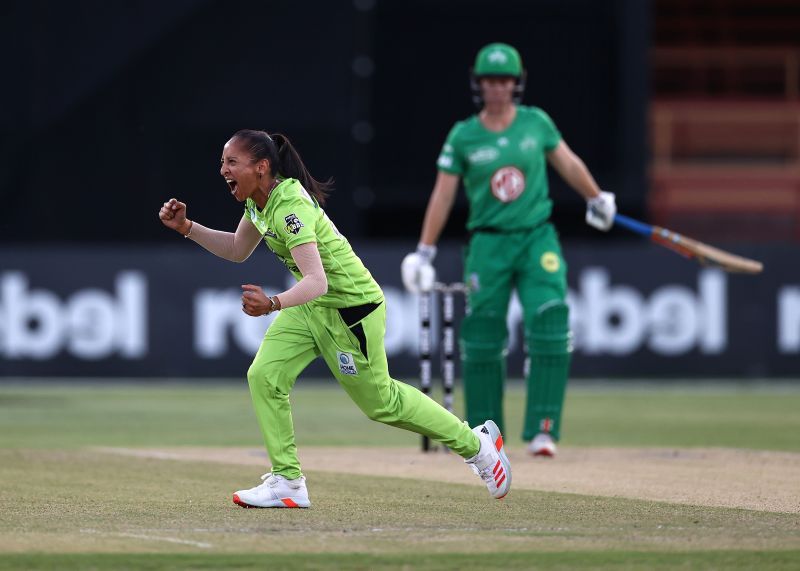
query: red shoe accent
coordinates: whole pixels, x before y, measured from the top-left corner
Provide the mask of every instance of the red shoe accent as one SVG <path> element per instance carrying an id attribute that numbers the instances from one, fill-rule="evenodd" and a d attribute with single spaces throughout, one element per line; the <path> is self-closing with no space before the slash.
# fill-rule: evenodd
<path id="1" fill-rule="evenodd" d="M 493 474 L 497 475 L 498 470 L 501 466 L 501 460 L 498 460 L 494 468 L 493 469 Z"/>
<path id="2" fill-rule="evenodd" d="M 233 502 L 238 505 L 244 508 L 251 508 L 254 506 L 251 506 L 242 501 L 239 497 L 238 494 L 234 494 L 233 497 Z"/>
<path id="3" fill-rule="evenodd" d="M 496 475 L 495 473 L 495 479 L 496 483 L 500 478 L 505 479 L 505 475 L 504 470 L 501 469 Z"/>
<path id="4" fill-rule="evenodd" d="M 502 477 L 496 484 L 498 488 L 499 488 L 504 481 L 505 481 L 506 477 L 506 476 L 504 473 Z"/>
<path id="5" fill-rule="evenodd" d="M 499 435 L 495 443 L 495 446 L 498 451 L 500 451 L 502 449 L 503 445 L 503 440 L 502 435 Z"/>
<path id="6" fill-rule="evenodd" d="M 534 453 L 534 457 L 535 456 L 554 457 L 554 455 L 551 451 L 551 450 L 545 448 Z"/>
<path id="7" fill-rule="evenodd" d="M 283 498 L 280 500 L 284 503 L 286 507 L 293 508 L 299 508 L 299 506 L 290 498 Z"/>

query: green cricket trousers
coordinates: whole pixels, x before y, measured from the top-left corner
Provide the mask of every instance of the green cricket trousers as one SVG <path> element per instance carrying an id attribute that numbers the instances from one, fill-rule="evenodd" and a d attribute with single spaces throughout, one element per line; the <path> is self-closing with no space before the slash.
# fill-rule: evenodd
<path id="1" fill-rule="evenodd" d="M 466 459 L 478 453 L 479 441 L 468 425 L 415 388 L 390 377 L 384 343 L 386 310 L 383 299 L 375 303 L 341 309 L 321 306 L 313 302 L 282 310 L 271 324 L 247 374 L 249 386 L 256 414 L 272 466 L 272 472 L 293 480 L 302 474 L 297 455 L 289 394 L 299 374 L 320 354 L 337 380 L 354 402 L 370 419 L 421 434 L 444 444 Z"/>
<path id="2" fill-rule="evenodd" d="M 525 343 L 530 360 L 527 382 L 527 395 L 522 437 L 527 442 L 540 432 L 549 432 L 556 441 L 560 435 L 561 416 L 570 363 L 571 337 L 566 300 L 567 290 L 566 267 L 555 228 L 548 222 L 531 229 L 520 231 L 476 230 L 471 238 L 465 259 L 465 281 L 469 286 L 467 315 L 462 322 L 460 333 L 462 367 L 467 421 L 471 423 L 478 418 L 492 418 L 503 432 L 503 394 L 508 335 L 506 320 L 512 290 L 516 289 L 523 309 Z"/>

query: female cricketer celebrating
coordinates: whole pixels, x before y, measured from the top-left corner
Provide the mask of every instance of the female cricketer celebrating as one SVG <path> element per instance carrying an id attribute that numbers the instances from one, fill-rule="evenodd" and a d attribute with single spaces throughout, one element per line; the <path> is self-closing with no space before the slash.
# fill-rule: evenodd
<path id="1" fill-rule="evenodd" d="M 506 318 L 512 289 L 516 287 L 524 312 L 525 339 L 530 358 L 526 411 L 523 437 L 533 454 L 554 456 L 559 435 L 561 414 L 568 374 L 571 347 L 566 300 L 566 269 L 556 231 L 548 221 L 552 207 L 548 189 L 546 166 L 548 161 L 567 183 L 588 201 L 586 222 L 602 230 L 610 229 L 616 210 L 614 194 L 601 191 L 583 162 L 571 151 L 547 114 L 539 108 L 519 105 L 524 88 L 525 74 L 518 51 L 505 43 L 485 45 L 478 53 L 472 73 L 473 94 L 481 112 L 455 124 L 448 135 L 437 162 L 439 172 L 427 208 L 417 251 L 405 257 L 402 267 L 403 282 L 410 291 L 430 290 L 435 274 L 431 265 L 436 252 L 436 243 L 447 220 L 462 177 L 470 208 L 467 228 L 471 235 L 465 262 L 465 283 L 469 286 L 468 309 L 460 333 L 462 367 L 468 424 L 479 418 L 493 418 L 502 429 L 502 409 L 507 333 Z"/>
<path id="2" fill-rule="evenodd" d="M 384 344 L 386 309 L 380 287 L 322 209 L 330 184 L 314 180 L 290 142 L 282 135 L 269 136 L 265 131 L 241 130 L 224 145 L 220 171 L 236 201 L 245 202 L 244 215 L 234 233 L 213 230 L 186 218 L 186 205 L 173 198 L 164 203 L 158 214 L 163 223 L 216 255 L 238 263 L 248 258 L 262 239 L 298 281 L 285 292 L 269 298 L 257 285 L 243 285 L 242 310 L 251 317 L 281 311 L 269 328 L 247 375 L 254 407 L 272 466 L 259 486 L 234 493 L 233 502 L 245 507 L 310 507 L 310 501 L 297 456 L 289 396 L 298 374 L 320 354 L 342 387 L 370 419 L 425 435 L 442 443 L 461 456 L 484 481 L 495 498 L 505 497 L 510 487 L 511 472 L 497 425 L 490 420 L 473 429 L 411 386 L 390 378 Z"/>

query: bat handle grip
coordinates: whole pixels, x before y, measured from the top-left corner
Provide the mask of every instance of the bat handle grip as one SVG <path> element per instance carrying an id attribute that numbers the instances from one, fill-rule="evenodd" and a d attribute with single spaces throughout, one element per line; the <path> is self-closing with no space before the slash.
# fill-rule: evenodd
<path id="1" fill-rule="evenodd" d="M 651 236 L 653 233 L 653 227 L 650 225 L 621 214 L 615 214 L 615 223 L 629 230 L 647 237 Z"/>

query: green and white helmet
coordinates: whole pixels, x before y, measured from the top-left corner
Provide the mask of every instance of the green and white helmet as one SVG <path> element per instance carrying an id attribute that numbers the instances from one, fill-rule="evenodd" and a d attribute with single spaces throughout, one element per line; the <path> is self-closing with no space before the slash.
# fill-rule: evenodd
<path id="1" fill-rule="evenodd" d="M 522 65 L 522 61 L 518 51 L 513 46 L 503 43 L 492 43 L 481 48 L 477 55 L 470 75 L 473 100 L 479 108 L 483 105 L 479 81 L 483 77 L 514 77 L 516 81 L 513 99 L 516 104 L 520 103 L 525 88 L 526 72 Z"/>
<path id="2" fill-rule="evenodd" d="M 473 73 L 476 77 L 495 76 L 510 76 L 519 78 L 523 72 L 521 58 L 517 50 L 513 47 L 507 44 L 501 43 L 492 43 L 482 48 L 478 53 L 476 57 Z"/>

